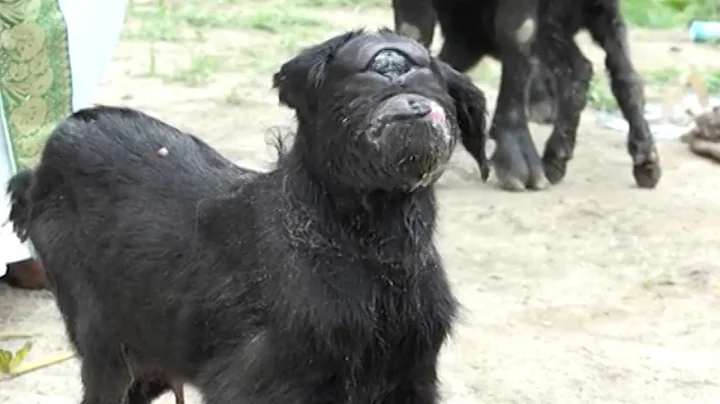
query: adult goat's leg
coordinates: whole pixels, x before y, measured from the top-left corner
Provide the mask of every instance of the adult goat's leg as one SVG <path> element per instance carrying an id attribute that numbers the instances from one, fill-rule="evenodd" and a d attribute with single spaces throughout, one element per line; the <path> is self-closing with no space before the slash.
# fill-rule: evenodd
<path id="1" fill-rule="evenodd" d="M 587 103 L 587 95 L 592 75 L 592 64 L 584 56 L 572 38 L 549 34 L 540 39 L 545 44 L 541 51 L 543 59 L 555 76 L 555 82 L 557 89 L 557 115 L 552 134 L 547 140 L 543 157 L 543 164 L 546 176 L 551 183 L 555 184 L 561 181 L 565 176 L 568 162 L 573 156 L 581 114 Z"/>
<path id="2" fill-rule="evenodd" d="M 542 189 L 548 185 L 548 181 L 543 170 L 542 163 L 529 131 L 526 110 L 526 88 L 532 78 L 532 48 L 536 37 L 537 19 L 537 5 L 535 0 L 514 0 L 500 3 L 495 18 L 496 37 L 501 49 L 502 74 L 499 93 L 490 135 L 496 142 L 496 148 L 492 158 L 495 173 L 502 187 L 509 190 Z"/>
<path id="3" fill-rule="evenodd" d="M 543 169 L 542 163 L 529 131 L 525 103 L 525 88 L 530 72 L 530 65 L 526 56 L 518 52 L 509 51 L 504 54 L 502 61 L 502 72 L 499 95 L 490 131 L 490 137 L 496 141 L 496 147 L 492 157 L 494 171 L 501 187 L 507 190 L 520 191 L 527 189 L 543 189 L 549 184 Z"/>
<path id="4" fill-rule="evenodd" d="M 630 58 L 630 51 L 627 42 L 627 28 L 618 8 L 617 1 L 609 1 L 600 6 L 588 11 L 588 28 L 592 37 L 606 52 L 605 64 L 609 72 L 612 91 L 629 126 L 627 149 L 633 160 L 633 172 L 637 185 L 642 188 L 655 188 L 661 176 L 661 169 L 659 157 L 654 140 L 644 115 L 645 99 L 643 84 L 640 76 L 634 67 Z"/>
<path id="5" fill-rule="evenodd" d="M 432 0 L 392 0 L 392 6 L 394 14 L 395 31 L 399 33 L 410 37 L 422 43 L 425 47 L 429 48 L 432 43 L 436 21 L 436 15 L 433 7 Z"/>

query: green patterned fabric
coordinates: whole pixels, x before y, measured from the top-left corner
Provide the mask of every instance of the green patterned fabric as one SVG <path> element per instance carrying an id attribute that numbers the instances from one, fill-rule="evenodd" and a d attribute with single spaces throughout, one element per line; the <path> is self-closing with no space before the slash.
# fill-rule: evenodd
<path id="1" fill-rule="evenodd" d="M 16 167 L 30 167 L 37 162 L 47 137 L 57 124 L 72 112 L 72 97 L 71 76 L 66 24 L 56 0 L 0 0 L 0 91 L 4 121 L 7 129 Z"/>

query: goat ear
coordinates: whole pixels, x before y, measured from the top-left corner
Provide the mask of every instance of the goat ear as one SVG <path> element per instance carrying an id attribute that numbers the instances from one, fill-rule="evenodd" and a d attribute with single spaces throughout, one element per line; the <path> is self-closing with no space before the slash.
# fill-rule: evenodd
<path id="1" fill-rule="evenodd" d="M 328 63 L 339 48 L 358 33 L 350 32 L 332 38 L 324 42 L 302 50 L 298 55 L 284 63 L 279 70 L 273 77 L 273 88 L 277 90 L 280 103 L 303 113 L 317 102 L 317 93 L 325 78 L 325 70 Z"/>
<path id="2" fill-rule="evenodd" d="M 487 114 L 485 94 L 476 86 L 468 76 L 459 72 L 443 61 L 434 59 L 445 82 L 447 91 L 454 100 L 458 123 L 461 130 L 461 136 L 463 145 L 478 163 L 483 181 L 487 180 L 490 171 L 485 149 L 487 134 Z"/>
<path id="3" fill-rule="evenodd" d="M 324 69 L 324 61 L 322 49 L 311 48 L 304 51 L 300 54 L 282 65 L 279 71 L 274 74 L 273 79 L 273 88 L 277 90 L 280 103 L 296 110 L 300 110 L 313 103 L 312 96 L 322 84 Z"/>

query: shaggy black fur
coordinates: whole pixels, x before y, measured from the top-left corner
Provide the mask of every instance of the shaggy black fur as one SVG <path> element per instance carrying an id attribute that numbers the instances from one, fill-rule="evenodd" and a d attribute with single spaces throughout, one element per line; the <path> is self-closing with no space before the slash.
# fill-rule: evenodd
<path id="1" fill-rule="evenodd" d="M 502 62 L 501 85 L 490 136 L 498 142 L 492 159 L 498 179 L 504 188 L 515 190 L 544 188 L 548 183 L 557 183 L 564 178 L 568 161 L 572 158 L 580 116 L 587 102 L 587 95 L 592 74 L 592 66 L 575 43 L 574 36 L 582 29 L 587 29 L 596 43 L 604 49 L 613 93 L 630 127 L 627 146 L 633 162 L 633 173 L 639 188 L 654 188 L 661 177 L 659 157 L 649 126 L 643 115 L 645 102 L 642 81 L 630 60 L 626 26 L 617 0 L 393 0 L 397 31 L 412 36 L 427 46 L 432 42 L 435 21 L 439 21 L 445 40 L 438 57 L 460 71 L 468 70 L 487 54 Z M 528 119 L 542 123 L 555 123 L 541 160 L 528 132 Z"/>
<path id="2" fill-rule="evenodd" d="M 198 386 L 208 404 L 246 403 L 261 404 L 431 404 L 437 402 L 437 356 L 454 323 L 456 304 L 433 240 L 436 211 L 433 184 L 446 165 L 458 139 L 482 151 L 485 126 L 485 98 L 469 79 L 431 57 L 426 49 L 415 42 L 384 29 L 377 32 L 352 31 L 309 48 L 283 65 L 273 79 L 282 103 L 296 110 L 298 125 L 291 149 L 282 153 L 275 170 L 264 174 L 239 169 L 198 139 L 146 115 L 130 109 L 99 107 L 78 111 L 51 134 L 37 169 L 19 174 L 11 181 L 12 220 L 19 236 L 30 238 L 47 268 L 70 339 L 82 357 L 83 404 L 145 404 L 180 380 Z M 163 146 L 167 156 L 156 153 Z"/>

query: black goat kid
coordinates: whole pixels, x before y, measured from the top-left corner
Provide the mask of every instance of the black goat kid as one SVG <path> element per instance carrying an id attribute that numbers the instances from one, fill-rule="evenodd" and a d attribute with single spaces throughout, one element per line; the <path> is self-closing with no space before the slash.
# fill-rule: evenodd
<path id="1" fill-rule="evenodd" d="M 129 109 L 98 107 L 77 112 L 59 126 L 50 137 L 37 169 L 17 174 L 8 188 L 13 201 L 11 218 L 18 234 L 31 239 L 48 271 L 71 340 L 82 358 L 83 404 L 146 404 L 179 381 L 197 385 L 208 404 L 246 403 L 261 404 L 432 404 L 437 402 L 437 357 L 453 323 L 457 306 L 433 240 L 436 211 L 433 188 L 459 139 L 479 153 L 484 149 L 485 97 L 466 77 L 431 57 L 425 47 L 385 29 L 376 32 L 353 31 L 308 48 L 282 66 L 273 79 L 281 102 L 295 110 L 298 124 L 291 150 L 283 151 L 274 171 L 260 174 L 236 167 L 203 142 L 147 115 Z"/>

